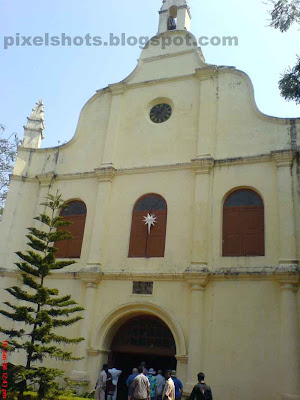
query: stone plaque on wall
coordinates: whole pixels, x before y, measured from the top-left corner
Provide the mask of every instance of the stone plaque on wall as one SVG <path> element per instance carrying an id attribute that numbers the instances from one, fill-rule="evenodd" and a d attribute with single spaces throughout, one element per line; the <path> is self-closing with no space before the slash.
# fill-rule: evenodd
<path id="1" fill-rule="evenodd" d="M 153 282 L 135 281 L 133 283 L 133 288 L 132 293 L 135 294 L 146 294 L 151 295 L 153 292 Z"/>

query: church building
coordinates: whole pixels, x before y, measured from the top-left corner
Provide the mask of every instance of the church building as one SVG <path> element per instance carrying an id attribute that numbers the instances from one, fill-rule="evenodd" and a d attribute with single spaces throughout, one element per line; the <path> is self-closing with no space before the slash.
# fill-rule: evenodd
<path id="1" fill-rule="evenodd" d="M 47 285 L 59 289 L 60 295 L 69 294 L 84 308 L 83 321 L 61 331 L 69 337 L 82 336 L 86 339 L 73 349 L 83 360 L 63 364 L 69 375 L 93 388 L 100 368 L 105 361 L 127 373 L 142 361 L 154 369 L 175 369 L 184 386 L 184 394 L 188 395 L 197 381 L 197 373 L 203 370 L 215 400 L 300 399 L 300 292 L 299 288 L 300 230 L 300 169 L 299 164 L 300 118 L 277 118 L 263 114 L 256 106 L 251 80 L 245 73 L 234 68 L 207 64 L 196 39 L 190 31 L 191 11 L 186 0 L 164 0 L 159 15 L 159 31 L 143 49 L 137 66 L 127 78 L 98 91 L 83 107 L 74 137 L 68 143 L 52 148 L 40 148 L 44 127 L 44 104 L 39 100 L 28 119 L 12 176 L 3 218 L 0 224 L 0 291 L 2 300 L 12 300 L 4 288 L 21 284 L 15 252 L 27 250 L 26 228 L 38 223 L 32 219 L 44 210 L 42 204 L 47 193 L 55 194 L 58 189 L 69 206 L 59 214 L 74 224 L 70 228 L 74 238 L 59 245 L 58 259 L 76 259 L 76 264 L 54 273 L 47 280 Z M 8 327 L 9 321 L 1 317 L 0 324 Z"/>

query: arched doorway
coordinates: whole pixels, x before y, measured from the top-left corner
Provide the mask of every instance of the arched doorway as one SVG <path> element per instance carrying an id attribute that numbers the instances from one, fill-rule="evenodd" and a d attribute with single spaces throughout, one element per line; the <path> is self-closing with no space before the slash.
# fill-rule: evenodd
<path id="1" fill-rule="evenodd" d="M 139 366 L 142 361 L 145 361 L 148 368 L 152 367 L 156 370 L 176 369 L 176 346 L 172 333 L 166 324 L 160 319 L 153 315 L 140 315 L 131 318 L 119 327 L 112 340 L 111 345 L 111 352 L 109 356 L 109 363 L 115 367 L 122 370 L 127 375 L 131 374 L 132 368 Z"/>

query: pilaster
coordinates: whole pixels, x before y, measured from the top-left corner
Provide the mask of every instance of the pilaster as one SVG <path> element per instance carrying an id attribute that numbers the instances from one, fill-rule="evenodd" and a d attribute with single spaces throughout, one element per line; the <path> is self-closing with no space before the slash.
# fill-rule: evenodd
<path id="1" fill-rule="evenodd" d="M 295 399 L 300 399 L 300 340 L 299 323 L 297 301 L 296 295 L 300 282 L 300 278 L 299 274 L 282 274 L 276 277 L 280 285 L 281 293 L 281 320 L 280 343 L 280 368 L 281 372 L 280 387 L 280 395 L 282 400 Z"/>
<path id="2" fill-rule="evenodd" d="M 275 151 L 271 152 L 272 158 L 276 162 L 278 178 L 279 208 L 280 236 L 280 251 L 279 264 L 286 265 L 298 264 L 296 249 L 295 222 L 295 213 L 293 199 L 293 194 L 292 190 L 293 184 L 292 167 L 293 161 L 296 155 L 296 152 L 291 150 L 282 150 L 280 151 Z"/>
<path id="3" fill-rule="evenodd" d="M 218 70 L 216 66 L 212 66 L 207 68 L 202 68 L 196 69 L 196 77 L 198 78 L 199 92 L 199 101 L 198 105 L 199 109 L 198 128 L 198 135 L 197 158 L 208 155 L 214 156 L 215 151 L 216 131 L 216 122 L 217 104 L 216 93 L 217 89 L 216 85 L 217 73 Z"/>
<path id="4" fill-rule="evenodd" d="M 208 234 L 209 208 L 210 186 L 210 173 L 214 165 L 214 159 L 209 155 L 203 157 L 194 159 L 192 161 L 195 174 L 195 187 L 194 210 L 194 216 L 193 220 L 194 222 L 192 244 L 192 253 L 191 266 L 201 267 L 202 266 L 206 267 L 208 262 L 207 258 L 208 254 Z"/>
<path id="5" fill-rule="evenodd" d="M 90 248 L 88 260 L 88 266 L 102 266 L 103 251 L 105 239 L 105 235 L 109 210 L 109 201 L 112 181 L 115 174 L 115 170 L 113 165 L 95 169 L 98 181 L 97 198 L 95 204 L 95 214 Z"/>
<path id="6" fill-rule="evenodd" d="M 112 99 L 111 103 L 110 114 L 104 150 L 102 163 L 102 167 L 109 167 L 113 166 L 114 162 L 114 157 L 117 140 L 119 131 L 120 121 L 122 111 L 123 95 L 126 88 L 126 83 L 118 83 L 116 84 L 109 85 L 109 88 L 112 94 Z"/>
<path id="7" fill-rule="evenodd" d="M 197 374 L 203 367 L 203 345 L 204 323 L 204 291 L 210 276 L 206 273 L 200 274 L 191 272 L 185 274 L 185 279 L 189 286 L 190 290 L 190 307 L 189 318 L 190 322 L 189 331 L 189 348 L 186 380 L 185 391 L 190 393 L 194 385 L 197 378 Z"/>
<path id="8" fill-rule="evenodd" d="M 85 340 L 79 343 L 77 353 L 79 357 L 82 357 L 82 359 L 76 362 L 76 368 L 72 372 L 72 378 L 78 381 L 85 382 L 89 382 L 88 365 L 88 358 L 89 354 L 88 350 L 90 346 L 94 309 L 96 302 L 96 298 L 98 287 L 101 277 L 99 274 L 91 273 L 79 273 L 78 276 L 82 282 L 84 286 L 85 300 L 84 305 L 83 318 L 81 321 L 81 332 L 80 336 Z"/>

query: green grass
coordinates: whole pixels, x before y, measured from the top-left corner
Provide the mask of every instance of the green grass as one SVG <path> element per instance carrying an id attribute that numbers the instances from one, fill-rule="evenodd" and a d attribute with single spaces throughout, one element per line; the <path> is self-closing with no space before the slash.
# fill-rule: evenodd
<path id="1" fill-rule="evenodd" d="M 37 399 L 37 393 L 33 392 L 25 392 L 24 395 L 24 400 L 33 400 Z M 57 397 L 57 400 L 84 400 L 84 398 L 80 397 L 63 396 L 63 395 Z M 17 395 L 18 394 L 14 394 L 8 393 L 7 395 L 7 399 L 10 400 L 18 400 Z"/>

